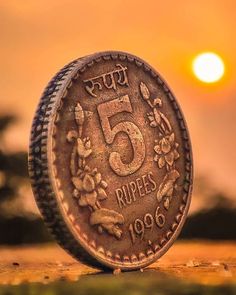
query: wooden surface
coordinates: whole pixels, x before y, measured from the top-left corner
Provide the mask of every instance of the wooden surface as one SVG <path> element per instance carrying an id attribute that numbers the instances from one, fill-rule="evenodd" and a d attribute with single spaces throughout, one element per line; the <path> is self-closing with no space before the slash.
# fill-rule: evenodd
<path id="1" fill-rule="evenodd" d="M 158 276 L 161 273 L 168 276 L 189 282 L 206 285 L 236 284 L 236 243 L 232 242 L 210 242 L 192 241 L 190 242 L 176 242 L 171 248 L 160 260 L 153 264 L 148 269 L 144 269 L 144 273 L 150 271 L 157 271 Z M 77 281 L 82 275 L 97 274 L 101 273 L 101 271 L 87 267 L 74 260 L 55 243 L 50 245 L 44 245 L 17 247 L 4 247 L 0 248 L 0 285 L 7 284 L 18 285 L 22 283 L 36 282 L 49 283 L 57 281 Z"/>

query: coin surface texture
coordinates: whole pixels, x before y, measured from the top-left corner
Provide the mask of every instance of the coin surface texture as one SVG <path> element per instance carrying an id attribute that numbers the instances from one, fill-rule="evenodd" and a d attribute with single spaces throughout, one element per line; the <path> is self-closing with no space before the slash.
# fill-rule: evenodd
<path id="1" fill-rule="evenodd" d="M 78 59 L 63 68 L 49 83 L 42 96 L 33 122 L 29 158 L 29 169 L 35 197 L 46 223 L 62 247 L 79 260 L 89 265 L 102 268 L 119 268 L 123 270 L 137 269 L 149 265 L 165 253 L 177 237 L 185 220 L 190 203 L 192 183 L 192 162 L 191 147 L 187 127 L 178 103 L 167 85 L 157 72 L 144 61 L 132 55 L 121 52 L 102 52 Z"/>

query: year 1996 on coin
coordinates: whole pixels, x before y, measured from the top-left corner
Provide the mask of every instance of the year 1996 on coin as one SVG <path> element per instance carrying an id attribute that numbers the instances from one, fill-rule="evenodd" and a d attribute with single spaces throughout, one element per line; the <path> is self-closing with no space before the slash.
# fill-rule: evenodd
<path id="1" fill-rule="evenodd" d="M 135 243 L 136 239 L 136 236 L 140 237 L 141 241 L 143 238 L 146 230 L 152 230 L 154 226 L 155 225 L 160 228 L 161 228 L 164 226 L 165 222 L 165 218 L 164 214 L 160 213 L 160 208 L 161 207 L 157 206 L 154 216 L 152 214 L 148 213 L 146 213 L 140 220 L 139 218 L 135 219 L 135 221 L 129 225 L 129 231 L 132 242 L 133 243 Z"/>

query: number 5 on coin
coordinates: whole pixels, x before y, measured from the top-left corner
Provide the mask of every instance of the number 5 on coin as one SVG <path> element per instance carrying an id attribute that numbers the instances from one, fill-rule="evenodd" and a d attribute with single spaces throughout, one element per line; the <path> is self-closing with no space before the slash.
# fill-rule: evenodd
<path id="1" fill-rule="evenodd" d="M 132 108 L 130 100 L 128 95 L 125 95 L 118 98 L 101 104 L 97 106 L 98 113 L 100 118 L 101 125 L 106 143 L 108 144 L 112 144 L 114 140 L 116 135 L 120 132 L 126 133 L 131 143 L 133 151 L 133 160 L 127 164 L 122 162 L 120 154 L 117 152 L 111 152 L 109 159 L 109 163 L 112 169 L 117 175 L 122 176 L 126 176 L 131 174 L 135 172 L 140 168 L 143 163 L 145 156 L 145 146 L 143 137 L 138 127 L 132 122 L 128 121 L 124 121 L 119 123 L 112 128 L 109 121 L 109 118 L 119 113 L 123 112 L 127 112 L 132 113 Z"/>

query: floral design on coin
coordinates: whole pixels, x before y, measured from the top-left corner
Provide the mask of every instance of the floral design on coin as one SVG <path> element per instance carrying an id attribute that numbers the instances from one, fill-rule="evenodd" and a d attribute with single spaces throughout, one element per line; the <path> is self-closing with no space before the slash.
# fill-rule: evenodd
<path id="1" fill-rule="evenodd" d="M 150 126 L 153 128 L 158 128 L 159 134 L 159 138 L 155 140 L 155 144 L 154 149 L 155 153 L 154 160 L 157 164 L 160 169 L 164 168 L 166 169 L 166 173 L 164 178 L 160 185 L 156 195 L 158 202 L 163 201 L 164 208 L 168 210 L 175 191 L 177 188 L 177 180 L 180 176 L 179 172 L 175 167 L 175 162 L 180 156 L 178 152 L 178 148 L 179 144 L 175 140 L 175 135 L 173 131 L 170 123 L 166 116 L 159 110 L 162 106 L 162 100 L 159 98 L 155 98 L 152 103 L 150 91 L 147 86 L 144 82 L 140 82 L 140 90 L 142 97 L 148 104 L 152 109 L 151 113 L 146 114 L 150 122 Z"/>
<path id="2" fill-rule="evenodd" d="M 91 143 L 89 137 L 82 137 L 84 120 L 85 120 L 85 115 L 81 106 L 78 102 L 74 112 L 75 116 L 75 120 L 78 127 L 78 131 L 72 130 L 68 132 L 67 137 L 68 142 L 74 144 L 71 156 L 70 166 L 70 170 L 74 187 L 73 196 L 76 200 L 78 205 L 82 207 L 88 207 L 91 211 L 89 222 L 92 226 L 97 226 L 98 232 L 102 234 L 104 230 L 109 234 L 114 236 L 118 239 L 120 239 L 122 234 L 122 229 L 118 226 L 124 224 L 124 217 L 120 214 L 113 210 L 106 209 L 101 207 L 100 201 L 107 199 L 107 192 L 106 194 L 107 183 L 102 178 L 101 173 L 98 172 L 97 168 L 92 169 L 86 164 L 86 160 L 92 153 Z"/>
<path id="3" fill-rule="evenodd" d="M 80 261 L 94 267 L 128 270 L 143 268 L 160 258 L 171 246 L 180 232 L 186 218 L 191 199 L 192 179 L 192 162 L 191 145 L 186 125 L 180 108 L 173 94 L 160 75 L 144 61 L 130 54 L 119 52 L 102 52 L 77 59 L 65 67 L 51 80 L 42 96 L 33 122 L 29 158 L 29 171 L 36 200 L 47 225 L 62 247 Z"/>

